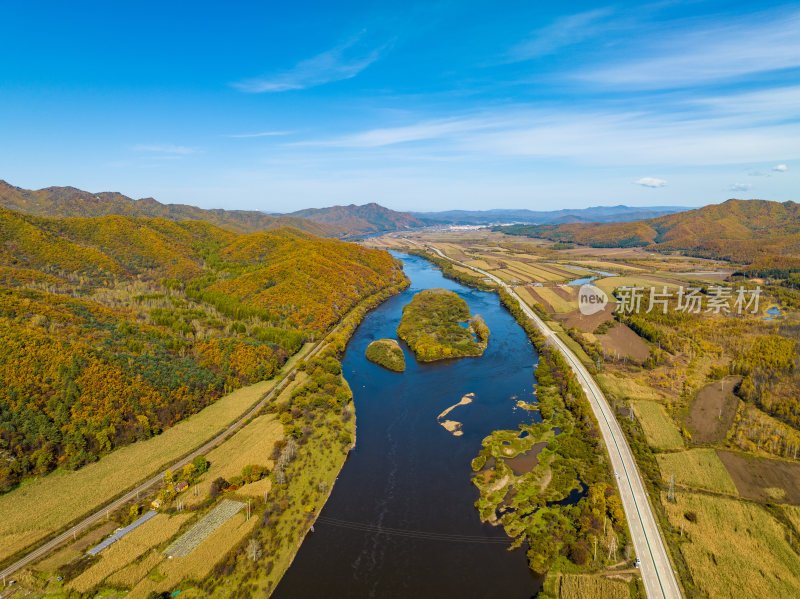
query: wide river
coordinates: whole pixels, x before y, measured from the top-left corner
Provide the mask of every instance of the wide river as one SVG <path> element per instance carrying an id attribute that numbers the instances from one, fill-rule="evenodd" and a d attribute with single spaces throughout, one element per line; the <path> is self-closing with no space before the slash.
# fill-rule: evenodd
<path id="1" fill-rule="evenodd" d="M 412 255 L 394 254 L 404 260 L 404 267 L 412 286 L 368 314 L 349 343 L 343 362 L 343 371 L 353 391 L 357 421 L 357 444 L 344 466 L 313 533 L 306 538 L 294 562 L 273 594 L 282 599 L 372 597 L 381 599 L 472 598 L 530 599 L 540 590 L 541 581 L 530 574 L 523 549 L 509 552 L 502 528 L 481 523 L 474 505 L 479 493 L 471 483 L 471 461 L 481 448 L 481 440 L 494 430 L 510 428 L 531 420 L 531 414 L 516 407 L 517 399 L 533 400 L 537 354 L 521 328 L 501 305 L 496 294 L 474 290 L 447 279 L 427 261 Z M 405 345 L 407 369 L 401 374 L 389 372 L 365 359 L 365 347 L 376 338 L 395 338 L 403 308 L 419 290 L 439 287 L 453 290 L 466 300 L 472 314 L 482 314 L 491 331 L 490 343 L 483 357 L 419 364 Z M 473 403 L 455 408 L 446 418 L 463 423 L 463 436 L 454 436 L 437 422 L 437 415 L 469 393 L 474 393 Z"/>

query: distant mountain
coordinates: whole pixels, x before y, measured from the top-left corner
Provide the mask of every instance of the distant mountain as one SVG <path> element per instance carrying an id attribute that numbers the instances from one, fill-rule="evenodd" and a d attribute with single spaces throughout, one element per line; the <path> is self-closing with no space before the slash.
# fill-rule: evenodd
<path id="1" fill-rule="evenodd" d="M 292 227 L 318 236 L 333 237 L 343 236 L 344 231 L 325 224 L 288 216 L 273 216 L 257 211 L 206 209 L 180 204 L 162 204 L 152 198 L 135 200 L 117 192 L 90 193 L 73 187 L 50 187 L 38 190 L 29 190 L 15 187 L 0 179 L 0 207 L 31 215 L 54 218 L 111 216 L 152 217 L 164 218 L 176 221 L 199 220 L 239 233 L 262 231 L 285 227 Z"/>
<path id="2" fill-rule="evenodd" d="M 372 234 L 412 229 L 423 227 L 430 224 L 410 213 L 393 211 L 376 203 L 370 203 L 365 205 L 336 206 L 318 209 L 314 208 L 306 209 L 291 213 L 285 216 L 307 219 L 321 224 L 346 230 L 351 236 Z"/>
<path id="3" fill-rule="evenodd" d="M 578 209 L 564 209 L 552 211 L 535 211 L 524 209 L 496 209 L 480 211 L 456 210 L 437 212 L 410 213 L 421 219 L 443 224 L 478 225 L 487 225 L 509 223 L 553 224 L 557 223 L 620 222 L 647 219 L 687 210 L 689 208 L 673 206 L 634 207 L 620 205 L 616 206 L 601 206 Z"/>
<path id="4" fill-rule="evenodd" d="M 535 236 L 563 242 L 572 242 L 595 247 L 620 247 L 643 246 L 656 250 L 681 250 L 702 256 L 718 258 L 751 265 L 750 271 L 768 271 L 800 270 L 800 204 L 792 202 L 781 203 L 762 200 L 745 200 L 731 199 L 721 204 L 708 206 L 656 218 L 623 223 L 535 225 L 514 225 L 497 229 L 509 234 Z"/>

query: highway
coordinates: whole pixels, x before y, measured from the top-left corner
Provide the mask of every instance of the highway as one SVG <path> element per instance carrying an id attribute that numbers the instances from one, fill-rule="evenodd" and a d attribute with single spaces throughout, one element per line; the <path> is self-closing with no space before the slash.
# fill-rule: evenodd
<path id="1" fill-rule="evenodd" d="M 550 343 L 564 355 L 578 379 L 590 403 L 599 425 L 617 481 L 636 556 L 641 560 L 640 570 L 648 599 L 678 599 L 682 597 L 680 587 L 661 535 L 640 474 L 632 453 L 610 405 L 592 376 L 574 354 L 542 320 L 523 301 L 509 285 L 492 274 L 449 257 L 433 246 L 425 245 L 441 257 L 461 266 L 468 268 L 494 281 L 504 289 L 517 301 L 524 312 L 537 326 Z M 404 238 L 407 242 L 420 246 L 417 242 Z"/>
<path id="2" fill-rule="evenodd" d="M 112 502 L 105 505 L 62 533 L 39 546 L 0 572 L 0 581 L 4 580 L 20 569 L 39 559 L 65 542 L 72 539 L 89 526 L 106 517 L 108 513 L 137 498 L 143 493 L 162 482 L 166 469 L 140 484 Z M 289 376 L 297 371 L 296 367 L 286 373 L 281 381 L 249 410 L 228 427 L 188 455 L 170 466 L 168 470 L 177 471 L 197 457 L 205 454 L 225 440 L 230 435 L 239 429 L 265 405 L 279 394 L 289 382 Z M 336 332 L 338 327 L 316 344 L 304 359 L 312 357 L 319 351 L 327 340 L 328 336 Z"/>

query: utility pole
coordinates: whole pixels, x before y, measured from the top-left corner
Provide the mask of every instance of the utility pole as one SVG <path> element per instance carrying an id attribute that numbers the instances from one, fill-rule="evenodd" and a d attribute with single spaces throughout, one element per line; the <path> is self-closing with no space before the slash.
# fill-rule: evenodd
<path id="1" fill-rule="evenodd" d="M 669 488 L 667 496 L 668 501 L 675 502 L 675 492 L 674 487 L 675 479 L 674 475 L 670 475 L 670 481 Z"/>

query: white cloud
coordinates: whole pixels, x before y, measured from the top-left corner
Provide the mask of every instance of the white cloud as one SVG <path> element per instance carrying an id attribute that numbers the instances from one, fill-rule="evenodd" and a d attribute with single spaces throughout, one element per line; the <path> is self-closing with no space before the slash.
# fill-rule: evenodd
<path id="1" fill-rule="evenodd" d="M 495 128 L 501 124 L 499 119 L 475 117 L 466 117 L 423 121 L 410 125 L 372 129 L 357 133 L 327 140 L 314 140 L 296 143 L 292 145 L 321 146 L 359 148 L 369 148 L 387 146 L 409 142 L 449 138 L 456 134 L 483 129 Z"/>
<path id="2" fill-rule="evenodd" d="M 259 77 L 232 83 L 233 87 L 243 92 L 250 93 L 280 92 L 310 88 L 332 82 L 353 78 L 377 60 L 389 44 L 377 47 L 368 47 L 361 41 L 362 34 L 311 58 L 302 61 L 288 71 L 270 76 Z"/>
<path id="3" fill-rule="evenodd" d="M 770 14 L 749 15 L 725 22 L 715 20 L 713 25 L 690 28 L 692 22 L 675 22 L 661 28 L 665 33 L 654 32 L 646 37 L 651 41 L 644 47 L 627 46 L 626 51 L 628 55 L 646 56 L 640 59 L 623 60 L 612 66 L 604 66 L 581 73 L 577 77 L 605 86 L 633 89 L 662 89 L 689 86 L 779 70 L 800 67 L 800 12 L 788 13 L 776 11 Z"/>
<path id="4" fill-rule="evenodd" d="M 508 54 L 509 61 L 522 61 L 553 54 L 560 49 L 580 42 L 592 36 L 601 30 L 604 26 L 606 18 L 612 13 L 611 9 L 603 8 L 584 12 L 560 18 L 550 25 L 536 31 L 526 40 L 511 48 Z"/>
<path id="5" fill-rule="evenodd" d="M 749 191 L 753 185 L 745 183 L 736 183 L 729 186 L 729 190 L 733 192 L 740 192 Z"/>
<path id="6" fill-rule="evenodd" d="M 268 131 L 264 132 L 253 133 L 237 134 L 233 134 L 227 135 L 224 137 L 240 139 L 245 138 L 255 138 L 273 136 L 279 136 L 288 135 L 292 133 L 291 131 Z"/>
<path id="7" fill-rule="evenodd" d="M 786 164 L 778 164 L 772 168 L 772 171 L 779 172 L 784 172 L 788 170 L 788 168 Z"/>
<path id="8" fill-rule="evenodd" d="M 661 188 L 666 186 L 667 182 L 661 179 L 649 177 L 645 177 L 638 179 L 635 183 L 642 186 L 650 188 Z"/>
<path id="9" fill-rule="evenodd" d="M 133 147 L 133 150 L 141 152 L 146 152 L 158 154 L 179 155 L 186 155 L 198 152 L 198 148 L 169 144 L 140 144 Z"/>

